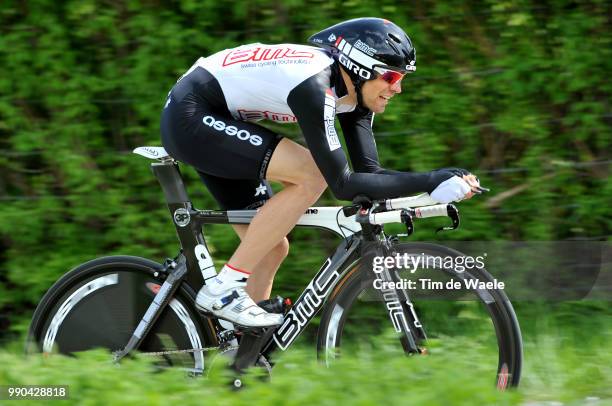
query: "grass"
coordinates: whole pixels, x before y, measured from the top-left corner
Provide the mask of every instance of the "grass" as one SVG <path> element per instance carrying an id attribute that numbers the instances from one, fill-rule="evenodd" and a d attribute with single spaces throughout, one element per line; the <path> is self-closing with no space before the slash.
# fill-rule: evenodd
<path id="1" fill-rule="evenodd" d="M 595 404 L 600 405 L 612 404 L 612 316 L 602 311 L 586 312 L 591 317 L 580 317 L 576 323 L 568 323 L 566 310 L 540 313 L 527 309 L 519 319 L 526 320 L 523 327 L 525 358 L 521 385 L 518 389 L 501 392 L 495 389 L 490 371 L 490 354 L 480 349 L 478 337 L 465 337 L 462 341 L 449 343 L 442 341 L 433 347 L 431 355 L 407 358 L 397 355 L 396 350 L 383 344 L 371 351 L 356 351 L 348 353 L 327 368 L 316 361 L 314 347 L 296 348 L 282 354 L 269 382 L 262 381 L 259 371 L 254 371 L 246 377 L 244 390 L 233 392 L 228 385 L 232 378 L 223 367 L 214 368 L 208 377 L 191 378 L 178 370 L 155 371 L 147 357 L 127 360 L 119 365 L 111 364 L 107 353 L 99 350 L 80 354 L 75 358 L 56 356 L 46 358 L 35 356 L 26 358 L 20 354 L 22 343 L 15 343 L 0 351 L 0 385 L 69 385 L 70 399 L 60 404 L 109 405 L 118 404 L 151 405 L 179 403 L 183 405 L 302 404 L 332 405 L 348 403 L 356 405 L 384 404 L 445 405 L 545 405 L 557 402 L 567 405 Z M 23 401 L 19 403 L 40 405 L 42 401 Z M 457 345 L 469 351 L 452 351 Z"/>

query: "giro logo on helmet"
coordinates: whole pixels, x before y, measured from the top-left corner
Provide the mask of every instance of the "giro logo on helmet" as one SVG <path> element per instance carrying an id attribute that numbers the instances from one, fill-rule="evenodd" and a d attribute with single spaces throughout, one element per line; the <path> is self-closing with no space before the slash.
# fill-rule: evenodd
<path id="1" fill-rule="evenodd" d="M 351 72 L 358 75 L 364 79 L 370 79 L 371 75 L 370 71 L 361 67 L 352 61 L 346 56 L 344 54 L 340 54 L 338 59 L 340 63 L 344 66 Z"/>
<path id="2" fill-rule="evenodd" d="M 224 132 L 230 136 L 236 136 L 239 140 L 246 141 L 248 140 L 252 145 L 257 146 L 262 145 L 263 141 L 261 136 L 253 134 L 253 136 L 249 131 L 242 129 L 239 130 L 236 126 L 226 126 L 226 123 L 211 116 L 205 116 L 202 120 L 204 124 L 220 132 Z"/>

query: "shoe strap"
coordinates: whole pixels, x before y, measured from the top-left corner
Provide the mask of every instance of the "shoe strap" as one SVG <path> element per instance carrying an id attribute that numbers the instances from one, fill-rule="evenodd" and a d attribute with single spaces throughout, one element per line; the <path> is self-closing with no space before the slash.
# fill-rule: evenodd
<path id="1" fill-rule="evenodd" d="M 213 306 L 212 306 L 214 310 L 219 310 L 225 307 L 235 300 L 241 297 L 237 290 L 232 290 L 231 294 L 230 294 L 226 296 L 222 297 L 213 303 Z"/>

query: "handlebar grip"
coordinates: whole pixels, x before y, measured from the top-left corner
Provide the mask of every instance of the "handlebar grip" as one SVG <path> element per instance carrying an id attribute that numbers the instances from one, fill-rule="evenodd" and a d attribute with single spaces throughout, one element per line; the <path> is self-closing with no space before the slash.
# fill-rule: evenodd
<path id="1" fill-rule="evenodd" d="M 428 206 L 432 205 L 439 204 L 439 202 L 435 200 L 427 193 L 422 193 L 422 194 L 415 196 L 385 200 L 385 205 L 388 210 L 405 208 L 409 208 L 421 206 Z"/>
<path id="2" fill-rule="evenodd" d="M 392 211 L 378 213 L 371 213 L 369 216 L 369 224 L 376 224 L 380 225 L 390 223 L 402 223 L 402 214 L 403 210 L 396 210 Z"/>
<path id="3" fill-rule="evenodd" d="M 448 204 L 439 204 L 439 205 L 417 208 L 415 210 L 416 217 L 420 218 L 437 217 L 446 217 L 449 215 L 448 210 Z"/>

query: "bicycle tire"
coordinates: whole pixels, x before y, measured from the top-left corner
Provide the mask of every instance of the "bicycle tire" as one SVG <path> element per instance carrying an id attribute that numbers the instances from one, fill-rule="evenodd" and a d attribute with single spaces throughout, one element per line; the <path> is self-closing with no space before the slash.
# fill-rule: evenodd
<path id="1" fill-rule="evenodd" d="M 336 287 L 329 296 L 321 318 L 317 341 L 317 352 L 319 359 L 328 363 L 339 354 L 345 332 L 347 319 L 351 317 L 351 311 L 358 302 L 360 297 L 365 295 L 368 290 L 374 290 L 372 284 L 375 277 L 371 269 L 359 266 L 360 258 L 345 271 Z M 483 313 L 488 314 L 495 330 L 495 338 L 490 338 L 497 342 L 498 361 L 495 384 L 501 389 L 519 384 L 522 364 L 522 340 L 520 328 L 512 305 L 504 291 L 492 289 L 475 296 L 479 298 L 480 307 L 484 306 Z M 427 243 L 404 243 L 394 245 L 393 249 L 399 252 L 422 253 L 435 256 L 464 256 L 461 252 L 445 247 Z M 484 269 L 469 270 L 471 274 L 483 281 L 493 281 L 492 276 Z M 391 325 L 383 303 L 377 300 L 378 303 L 368 305 L 376 307 L 382 316 L 380 320 L 384 319 L 384 323 Z M 429 335 L 428 321 L 419 314 L 420 321 Z M 357 320 L 354 331 L 365 328 L 364 320 Z M 411 299 L 418 310 L 419 305 L 414 299 L 414 294 L 410 293 Z M 481 299 L 486 296 L 488 304 Z M 446 272 L 453 272 L 445 269 Z"/>
<path id="2" fill-rule="evenodd" d="M 160 264 L 143 258 L 130 256 L 111 256 L 93 260 L 80 265 L 63 276 L 47 291 L 34 313 L 27 340 L 26 352 L 59 353 L 68 355 L 94 348 L 105 348 L 111 351 L 120 350 L 128 341 L 163 282 L 159 278 L 162 268 Z M 182 367 L 196 374 L 201 374 L 204 367 L 204 353 L 195 349 L 216 345 L 217 341 L 213 326 L 208 319 L 200 317 L 194 305 L 195 292 L 184 281 L 137 350 L 142 353 L 178 350 L 189 350 L 193 351 L 160 356 L 156 364 L 163 367 L 170 366 Z"/>

